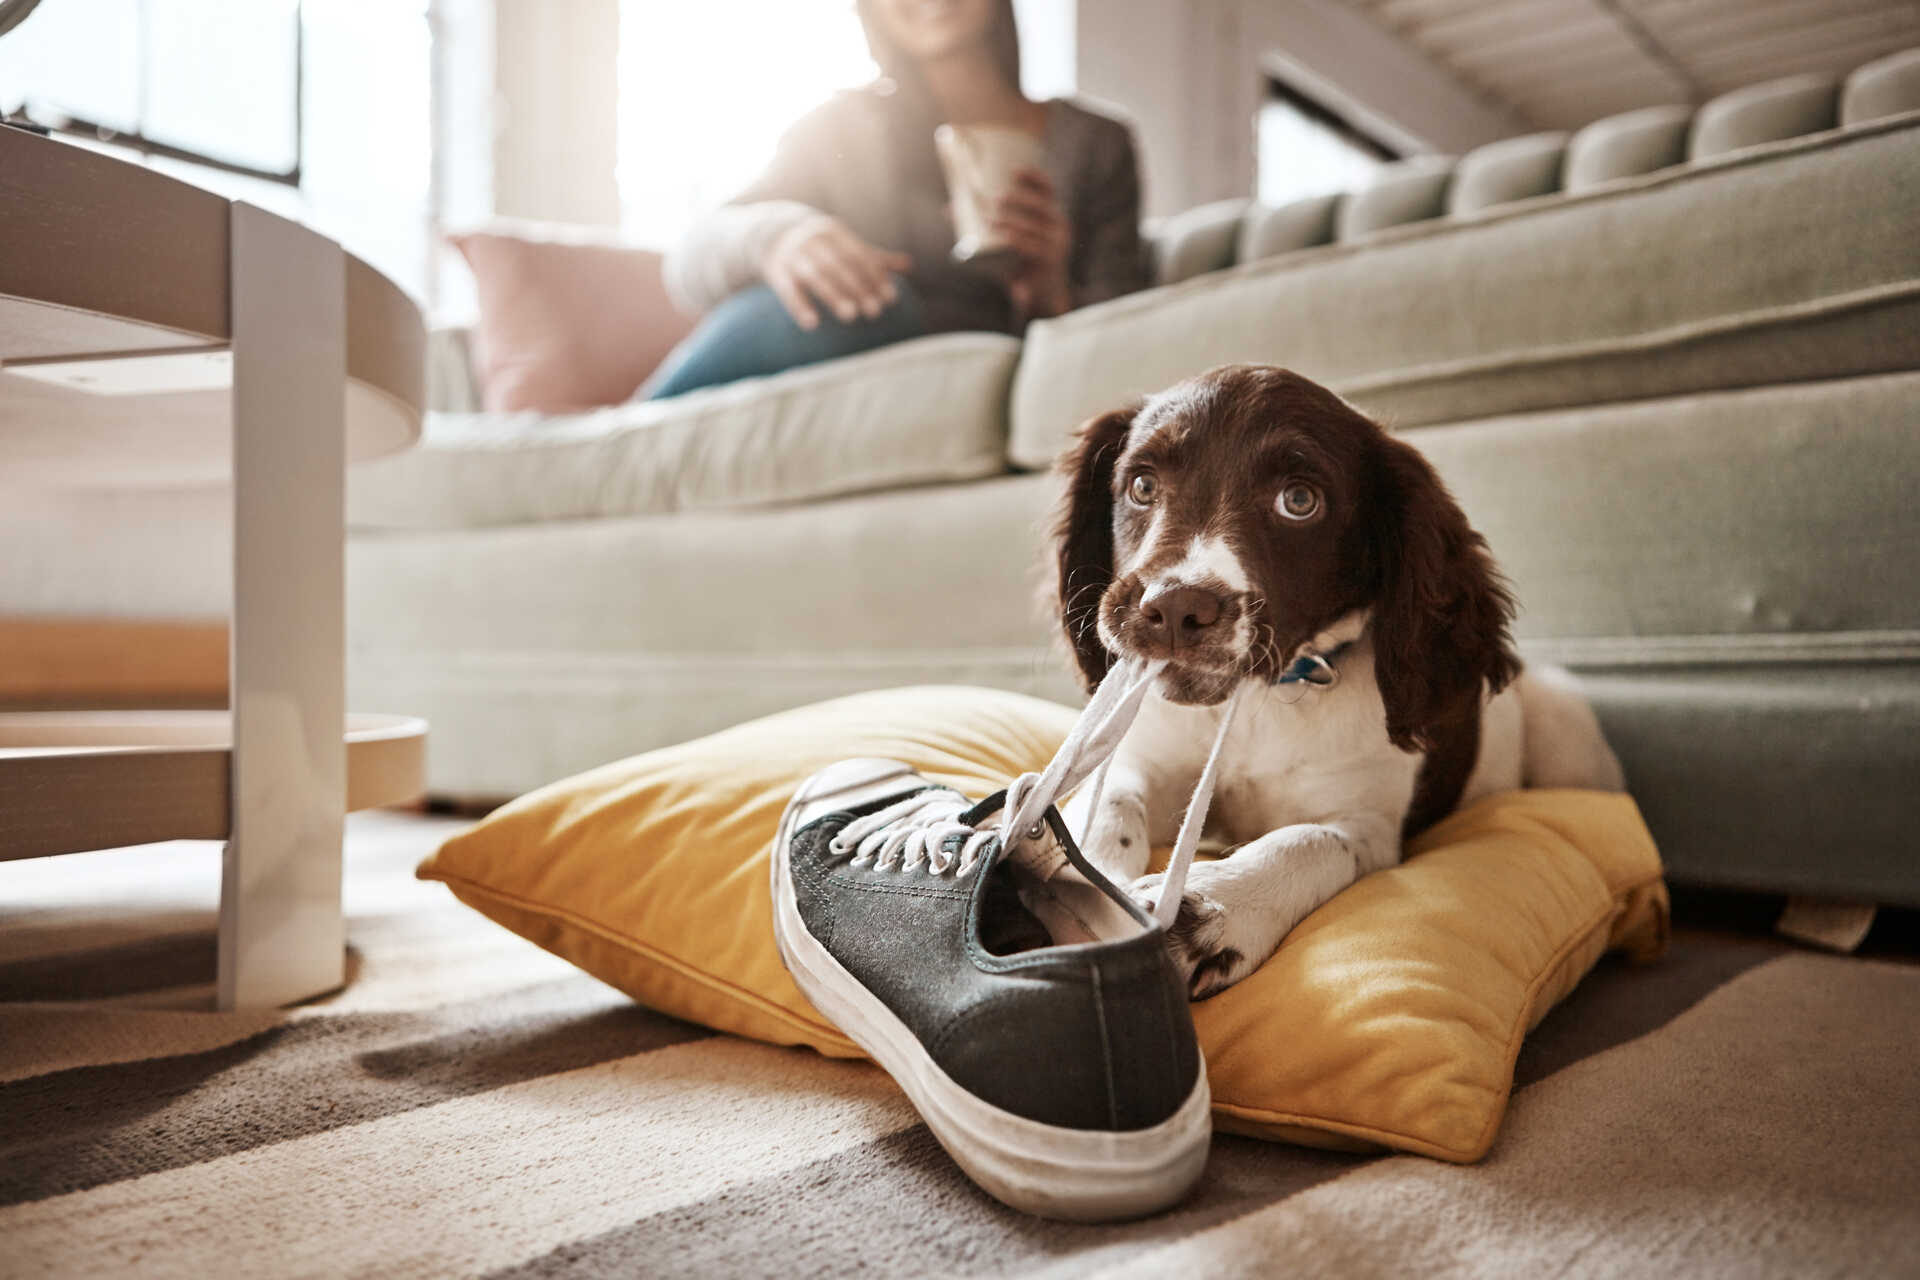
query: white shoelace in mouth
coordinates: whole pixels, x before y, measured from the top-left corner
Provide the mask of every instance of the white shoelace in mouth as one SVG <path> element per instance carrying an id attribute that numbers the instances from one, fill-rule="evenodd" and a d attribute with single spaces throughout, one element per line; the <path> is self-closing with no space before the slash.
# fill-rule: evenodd
<path id="1" fill-rule="evenodd" d="M 1020 775 L 1008 788 L 1001 821 L 974 828 L 958 820 L 972 805 L 957 793 L 940 787 L 922 791 L 848 824 L 831 842 L 837 852 L 855 849 L 854 863 L 901 871 L 925 862 L 935 875 L 957 868 L 957 876 L 968 874 L 1004 828 L 1011 846 L 1042 837 L 1044 815 L 1058 797 L 1072 791 L 1097 772 L 1084 842 L 1097 822 L 1107 766 L 1136 717 L 1152 681 L 1167 665 L 1162 661 L 1118 664 L 1107 674 L 1045 771 Z M 1153 916 L 1163 927 L 1173 923 L 1214 788 L 1220 756 L 1238 709 L 1240 691 L 1237 687 L 1226 704 L 1214 741 L 1179 830 Z M 965 836 L 953 850 L 946 847 L 958 836 Z"/>

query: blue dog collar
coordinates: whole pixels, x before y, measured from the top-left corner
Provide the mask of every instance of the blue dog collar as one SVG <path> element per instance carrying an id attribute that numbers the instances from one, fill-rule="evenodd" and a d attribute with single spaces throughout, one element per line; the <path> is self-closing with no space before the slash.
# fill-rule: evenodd
<path id="1" fill-rule="evenodd" d="M 1351 647 L 1353 642 L 1348 641 L 1323 654 L 1311 652 L 1300 655 L 1275 682 L 1280 684 L 1303 683 L 1322 688 L 1330 688 L 1338 682 L 1339 674 L 1331 664 Z"/>

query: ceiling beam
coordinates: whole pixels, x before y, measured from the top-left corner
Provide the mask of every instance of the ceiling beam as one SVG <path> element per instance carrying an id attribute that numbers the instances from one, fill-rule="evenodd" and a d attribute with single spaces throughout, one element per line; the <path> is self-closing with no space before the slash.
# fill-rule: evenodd
<path id="1" fill-rule="evenodd" d="M 1628 6 L 1648 28 L 1657 30 L 1667 42 L 1713 41 L 1728 29 L 1738 32 L 1789 29 L 1805 25 L 1809 21 L 1847 14 L 1885 10 L 1887 0 L 1747 0 L 1739 5 L 1709 6 L 1686 0 L 1677 6 L 1660 4 L 1655 0 L 1629 0 Z"/>
<path id="2" fill-rule="evenodd" d="M 1358 11 L 1333 0 L 1282 0 L 1248 4 L 1241 15 L 1242 35 L 1262 48 L 1262 63 L 1270 73 L 1345 116 L 1362 129 L 1411 151 L 1461 152 L 1490 141 L 1529 131 L 1533 124 L 1503 104 L 1490 101 L 1414 45 Z"/>
<path id="3" fill-rule="evenodd" d="M 1669 75 L 1684 92 L 1689 102 L 1701 102 L 1707 95 L 1699 79 L 1630 11 L 1618 0 L 1594 0 L 1595 4 L 1613 20 L 1647 60 Z"/>

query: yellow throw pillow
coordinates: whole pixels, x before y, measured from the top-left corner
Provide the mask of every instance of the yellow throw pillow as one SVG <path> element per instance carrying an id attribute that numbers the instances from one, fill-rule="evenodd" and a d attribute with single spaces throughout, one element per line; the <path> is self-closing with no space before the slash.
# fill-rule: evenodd
<path id="1" fill-rule="evenodd" d="M 1221 1129 L 1351 1150 L 1383 1146 L 1458 1161 L 1476 1160 L 1490 1147 L 1505 1107 L 1520 1039 L 1611 948 L 1649 959 L 1664 947 L 1667 901 L 1657 852 L 1630 797 L 1581 791 L 1535 791 L 1488 798 L 1421 835 L 1402 866 L 1366 877 L 1304 920 L 1257 974 L 1193 1009 Z M 588 772 L 524 796 L 446 843 L 418 869 L 482 913 L 655 1009 L 724 1031 L 847 1057 L 860 1052 L 809 1005 L 781 965 L 773 942 L 767 854 L 783 806 L 802 779 L 834 760 L 860 756 L 897 758 L 975 798 L 1045 764 L 1075 719 L 1073 710 L 1021 695 L 983 689 L 927 687 L 864 694 L 794 710 Z"/>

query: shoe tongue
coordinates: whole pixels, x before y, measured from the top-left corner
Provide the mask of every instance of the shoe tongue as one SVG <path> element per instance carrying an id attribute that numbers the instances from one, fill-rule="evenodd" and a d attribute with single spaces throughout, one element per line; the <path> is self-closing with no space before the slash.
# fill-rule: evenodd
<path id="1" fill-rule="evenodd" d="M 992 857 L 995 862 L 1004 861 L 1018 866 L 1024 871 L 1041 880 L 1051 879 L 1069 860 L 1053 827 L 1043 816 L 1036 824 L 1040 833 L 1037 838 L 1017 839 L 1004 827 L 1010 815 L 1006 807 L 1007 792 L 1003 790 L 981 800 L 958 819 L 965 824 L 977 828 L 993 826 L 997 817 L 1000 828 L 1000 847 Z"/>
<path id="2" fill-rule="evenodd" d="M 1044 881 L 1052 879 L 1070 860 L 1054 827 L 1043 819 L 1038 825 L 1041 834 L 1036 838 L 1020 838 L 1012 842 L 1011 852 L 1004 853 L 1003 857 L 1037 879 Z M 1002 841 L 1005 846 L 1011 834 L 1003 832 Z"/>

